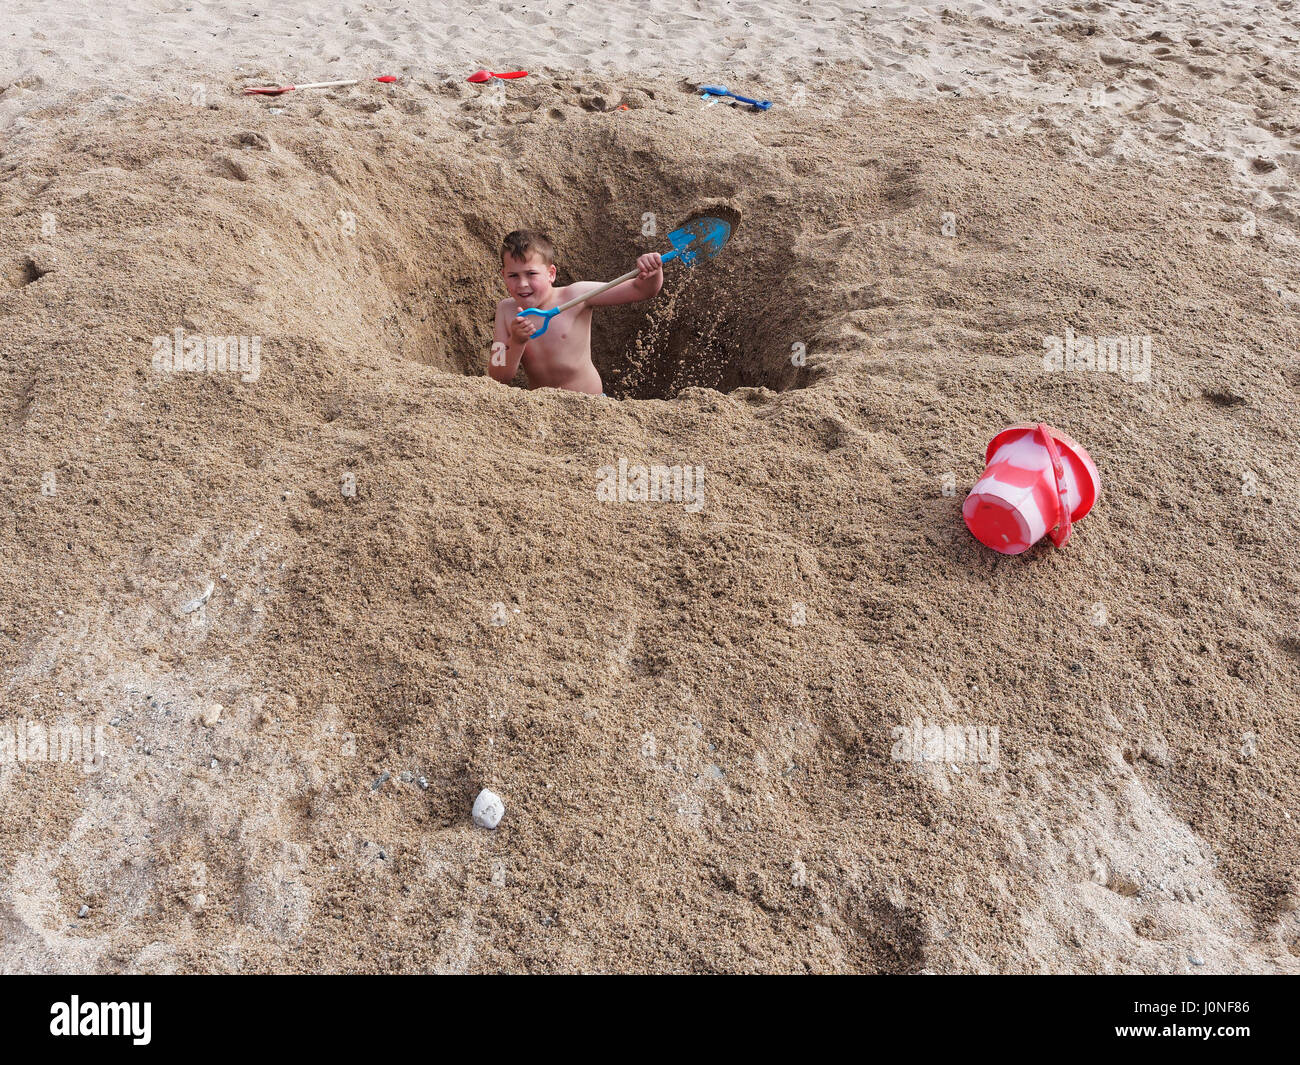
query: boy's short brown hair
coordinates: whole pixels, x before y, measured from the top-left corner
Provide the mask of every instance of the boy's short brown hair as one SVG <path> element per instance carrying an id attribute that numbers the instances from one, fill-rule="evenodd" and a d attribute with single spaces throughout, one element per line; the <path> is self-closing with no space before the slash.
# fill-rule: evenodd
<path id="1" fill-rule="evenodd" d="M 503 267 L 507 254 L 521 262 L 525 262 L 531 253 L 535 253 L 541 256 L 546 265 L 552 265 L 554 257 L 554 244 L 548 236 L 540 232 L 524 229 L 511 232 L 504 238 L 501 250 Z"/>

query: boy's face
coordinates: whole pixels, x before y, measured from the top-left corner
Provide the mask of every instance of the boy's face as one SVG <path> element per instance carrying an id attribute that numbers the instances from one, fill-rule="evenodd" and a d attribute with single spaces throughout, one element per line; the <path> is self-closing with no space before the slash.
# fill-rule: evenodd
<path id="1" fill-rule="evenodd" d="M 547 265 L 539 254 L 530 253 L 526 261 L 521 261 L 506 253 L 503 261 L 502 276 L 509 292 L 520 307 L 535 307 L 545 300 L 551 289 L 556 277 L 556 265 Z"/>

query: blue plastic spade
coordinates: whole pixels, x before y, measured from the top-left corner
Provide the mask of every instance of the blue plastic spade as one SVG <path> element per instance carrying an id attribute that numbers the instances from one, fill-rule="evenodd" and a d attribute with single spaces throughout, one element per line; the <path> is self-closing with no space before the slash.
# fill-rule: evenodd
<path id="1" fill-rule="evenodd" d="M 729 239 L 730 225 L 724 220 L 714 217 L 695 218 L 667 236 L 674 249 L 662 255 L 662 263 L 667 264 L 675 259 L 690 267 L 714 257 Z M 532 334 L 532 338 L 541 337 L 547 330 L 551 319 L 565 310 L 637 276 L 639 271 L 634 269 L 598 288 L 554 308 L 545 310 L 530 308 L 519 311 L 517 317 L 534 316 L 544 319 L 541 328 Z"/>
<path id="2" fill-rule="evenodd" d="M 751 105 L 754 109 L 762 111 L 769 109 L 772 105 L 770 101 L 759 101 L 731 92 L 724 86 L 702 86 L 701 91 L 704 97 L 711 96 L 719 97 L 729 96 L 741 103 Z"/>

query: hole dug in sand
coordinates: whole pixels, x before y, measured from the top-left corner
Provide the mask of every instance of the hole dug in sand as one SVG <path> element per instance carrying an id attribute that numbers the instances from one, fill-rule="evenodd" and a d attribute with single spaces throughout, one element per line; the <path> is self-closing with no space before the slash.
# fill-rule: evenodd
<path id="1" fill-rule="evenodd" d="M 731 224 L 730 239 L 717 256 L 692 268 L 670 262 L 661 294 L 646 302 L 594 309 L 591 353 L 609 394 L 622 398 L 671 398 L 690 386 L 729 391 L 748 386 L 781 391 L 807 385 L 810 374 L 792 358 L 797 341 L 807 342 L 814 325 L 803 298 L 810 287 L 792 283 L 794 225 L 790 211 L 741 210 L 735 202 L 735 158 L 696 158 L 689 166 L 673 153 L 681 149 L 618 136 L 608 125 L 594 122 L 512 130 L 512 149 L 500 170 L 477 165 L 470 173 L 449 173 L 446 154 L 434 156 L 420 144 L 403 144 L 400 153 L 359 154 L 360 168 L 377 173 L 398 164 L 405 190 L 376 200 L 380 218 L 366 223 L 385 237 L 372 243 L 370 274 L 384 280 L 386 308 L 373 308 L 383 338 L 395 341 L 402 356 L 464 374 L 483 375 L 490 349 L 495 305 L 507 293 L 500 279 L 500 241 L 511 229 L 534 228 L 547 232 L 556 244 L 557 286 L 580 280 L 605 281 L 628 271 L 642 252 L 671 250 L 668 233 L 696 216 L 713 215 Z M 336 172 L 331 175 L 353 193 L 357 185 Z"/>

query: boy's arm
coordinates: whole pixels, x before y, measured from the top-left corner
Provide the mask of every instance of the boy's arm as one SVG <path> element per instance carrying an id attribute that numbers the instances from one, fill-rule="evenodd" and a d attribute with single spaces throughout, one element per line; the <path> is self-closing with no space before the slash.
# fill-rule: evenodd
<path id="1" fill-rule="evenodd" d="M 519 342 L 511 336 L 511 320 L 514 316 L 508 305 L 513 301 L 504 300 L 498 303 L 494 331 L 494 340 L 489 358 L 488 375 L 499 382 L 509 383 L 515 376 L 527 342 Z"/>
<path id="2" fill-rule="evenodd" d="M 587 301 L 589 306 L 609 306 L 641 301 L 655 296 L 662 288 L 663 274 L 661 257 L 659 253 L 651 252 L 640 256 L 637 261 L 638 277 L 618 285 Z M 593 282 L 583 282 L 582 285 L 597 289 L 600 284 Z"/>

